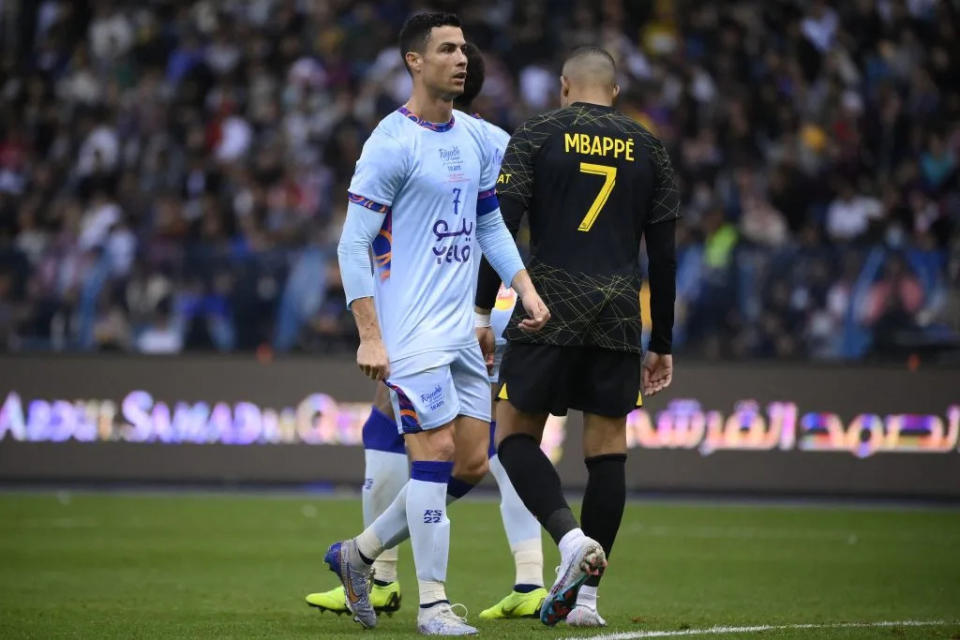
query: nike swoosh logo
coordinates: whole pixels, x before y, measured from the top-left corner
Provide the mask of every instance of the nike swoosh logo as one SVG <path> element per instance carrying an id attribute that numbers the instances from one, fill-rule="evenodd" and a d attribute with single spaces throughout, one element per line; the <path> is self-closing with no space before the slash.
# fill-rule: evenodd
<path id="1" fill-rule="evenodd" d="M 349 574 L 346 569 L 341 559 L 341 571 L 347 578 L 345 581 L 345 591 L 348 599 L 350 603 L 355 603 L 359 601 L 359 597 L 354 590 L 352 584 L 351 580 L 349 578 Z"/>
<path id="2" fill-rule="evenodd" d="M 522 602 L 514 605 L 510 607 L 506 607 L 502 608 L 503 615 L 508 617 L 513 615 L 517 609 L 524 603 Z M 536 607 L 537 611 L 541 608 L 544 600 L 540 599 L 538 606 Z"/>

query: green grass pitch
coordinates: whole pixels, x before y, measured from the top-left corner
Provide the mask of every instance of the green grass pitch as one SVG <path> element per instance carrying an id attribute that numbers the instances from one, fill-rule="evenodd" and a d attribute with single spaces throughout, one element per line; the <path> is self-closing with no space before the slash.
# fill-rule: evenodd
<path id="1" fill-rule="evenodd" d="M 478 624 L 477 613 L 507 593 L 513 581 L 512 563 L 495 501 L 470 499 L 451 507 L 452 535 L 448 595 L 469 608 L 471 620 L 486 638 L 561 638 L 626 632 L 687 631 L 686 637 L 725 638 L 960 639 L 960 513 L 954 510 L 798 506 L 747 506 L 643 502 L 629 503 L 611 563 L 600 590 L 600 609 L 610 625 L 604 630 L 577 631 L 562 624 L 551 630 L 532 619 Z M 376 630 L 364 632 L 347 617 L 320 613 L 303 603 L 305 593 L 334 586 L 333 576 L 321 562 L 328 543 L 356 532 L 360 521 L 360 499 L 329 499 L 310 495 L 26 493 L 0 493 L 0 639 L 97 638 L 379 639 L 415 638 L 416 586 L 408 543 L 401 551 L 402 610 L 392 617 L 382 617 Z M 901 621 L 944 621 L 930 626 L 815 628 L 695 635 L 691 632 L 709 627 Z M 544 541 L 548 579 L 558 561 L 554 545 Z"/>

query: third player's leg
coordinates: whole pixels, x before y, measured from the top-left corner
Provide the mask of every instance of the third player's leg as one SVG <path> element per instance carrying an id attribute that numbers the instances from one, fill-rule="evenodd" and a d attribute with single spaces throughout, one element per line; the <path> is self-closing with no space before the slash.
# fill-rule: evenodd
<path id="1" fill-rule="evenodd" d="M 389 391 L 385 384 L 378 383 L 371 413 L 363 429 L 363 438 L 365 453 L 365 472 L 362 499 L 364 527 L 370 526 L 390 505 L 405 486 L 409 478 L 409 465 L 402 435 L 398 431 Z M 377 583 L 374 588 L 374 605 L 382 604 L 376 600 L 383 583 L 394 583 L 397 579 L 398 548 L 394 547 L 384 551 L 374 562 L 374 573 Z"/>

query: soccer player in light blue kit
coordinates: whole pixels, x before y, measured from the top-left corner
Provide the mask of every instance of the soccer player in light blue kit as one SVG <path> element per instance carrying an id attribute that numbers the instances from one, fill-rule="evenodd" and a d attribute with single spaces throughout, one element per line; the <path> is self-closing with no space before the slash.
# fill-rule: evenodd
<path id="1" fill-rule="evenodd" d="M 513 588 L 508 595 L 480 613 L 479 617 L 484 620 L 510 618 L 537 617 L 547 592 L 543 585 L 543 559 L 540 523 L 523 505 L 491 445 L 489 452 L 489 468 L 500 489 L 500 508 L 504 528 L 515 565 Z M 407 454 L 402 435 L 398 432 L 386 385 L 378 384 L 371 413 L 363 426 L 365 474 L 362 496 L 364 526 L 368 526 L 392 503 L 409 478 Z M 391 614 L 400 608 L 401 596 L 397 570 L 398 548 L 383 551 L 373 565 L 374 577 L 370 599 L 376 612 Z M 486 326 L 492 322 L 496 338 L 496 347 L 490 381 L 494 385 L 498 378 L 499 360 L 507 343 L 501 334 L 514 310 L 517 295 L 510 289 L 502 288 L 490 318 L 480 316 L 476 324 Z M 454 100 L 454 106 L 461 111 L 472 113 L 471 105 L 486 79 L 483 56 L 475 45 L 467 43 L 466 52 L 468 63 L 464 92 Z M 330 611 L 338 614 L 347 612 L 345 590 L 339 586 L 331 590 L 307 594 L 305 599 L 308 604 L 322 611 Z M 491 151 L 498 167 L 511 136 L 496 125 L 480 120 L 488 134 Z M 468 489 L 470 485 L 450 481 L 447 494 L 456 497 L 459 490 Z M 494 425 L 491 421 L 491 444 Z"/>
<path id="2" fill-rule="evenodd" d="M 485 363 L 475 336 L 472 308 L 480 248 L 502 279 L 516 290 L 529 317 L 522 321 L 523 330 L 539 331 L 550 316 L 534 288 L 501 217 L 494 189 L 498 168 L 479 120 L 453 110 L 452 100 L 463 91 L 467 62 L 459 20 L 451 14 L 425 13 L 410 17 L 400 34 L 401 52 L 413 79 L 413 93 L 405 106 L 384 118 L 366 142 L 349 189 L 350 204 L 338 251 L 345 291 L 360 334 L 357 364 L 371 379 L 382 380 L 391 388 L 394 411 L 412 461 L 409 481 L 388 509 L 357 537 L 331 545 L 324 559 L 343 583 L 348 607 L 364 627 L 376 626 L 376 616 L 369 599 L 370 566 L 380 553 L 410 536 L 419 585 L 418 631 L 431 635 L 465 635 L 477 632 L 452 611 L 444 589 L 450 532 L 446 511 L 448 483 L 476 484 L 487 471 L 490 407 Z M 370 246 L 375 254 L 374 265 L 370 262 Z"/>

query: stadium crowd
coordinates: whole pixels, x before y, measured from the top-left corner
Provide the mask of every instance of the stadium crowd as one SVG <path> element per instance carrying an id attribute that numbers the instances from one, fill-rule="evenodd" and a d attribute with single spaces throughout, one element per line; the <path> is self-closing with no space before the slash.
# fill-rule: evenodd
<path id="1" fill-rule="evenodd" d="M 619 106 L 664 139 L 681 180 L 676 352 L 710 357 L 857 358 L 956 348 L 960 343 L 960 22 L 954 3 L 931 0 L 770 1 L 695 2 L 691 0 L 495 0 L 469 3 L 325 0 L 76 1 L 0 3 L 0 343 L 10 350 L 67 349 L 170 353 L 188 349 L 342 350 L 355 344 L 354 327 L 345 309 L 334 250 L 346 208 L 346 185 L 364 140 L 381 117 L 404 101 L 410 86 L 394 39 L 408 13 L 427 6 L 460 12 L 467 35 L 485 51 L 487 80 L 474 109 L 509 131 L 526 116 L 557 106 L 559 58 L 578 44 L 601 44 L 617 58 L 622 89 Z"/>

